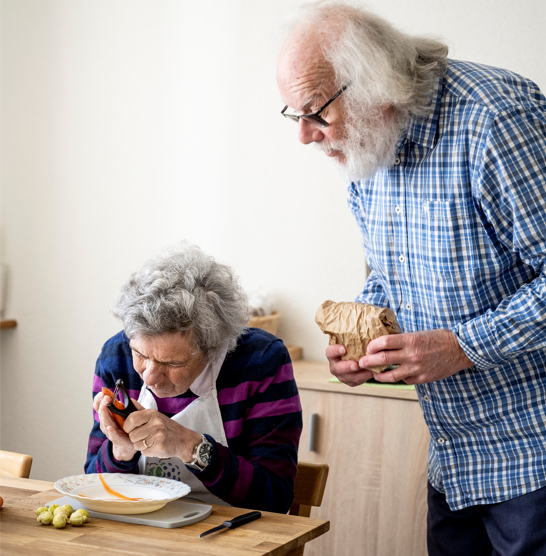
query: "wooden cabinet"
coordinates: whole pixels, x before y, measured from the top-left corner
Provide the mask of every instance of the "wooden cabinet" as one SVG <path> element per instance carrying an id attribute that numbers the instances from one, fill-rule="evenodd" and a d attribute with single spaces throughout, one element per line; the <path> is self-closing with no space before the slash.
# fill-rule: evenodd
<path id="1" fill-rule="evenodd" d="M 299 460 L 329 464 L 330 470 L 322 507 L 312 509 L 311 517 L 331 520 L 330 532 L 306 545 L 305 556 L 426 556 L 426 513 L 427 459 L 429 435 L 414 391 L 364 385 L 356 388 L 351 388 L 345 385 L 328 383 L 329 375 L 327 364 L 296 360 L 294 369 L 303 407 L 304 428 L 300 443 Z M 309 417 L 311 413 L 316 414 L 315 445 L 313 451 L 308 451 Z"/>

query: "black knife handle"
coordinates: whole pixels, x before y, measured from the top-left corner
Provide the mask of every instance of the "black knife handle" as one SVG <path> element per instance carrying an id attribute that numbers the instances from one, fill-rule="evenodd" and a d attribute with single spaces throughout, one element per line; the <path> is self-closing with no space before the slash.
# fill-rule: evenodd
<path id="1" fill-rule="evenodd" d="M 257 511 L 253 511 L 236 517 L 228 521 L 223 522 L 225 527 L 231 528 L 235 528 L 255 520 L 261 517 L 261 512 Z"/>

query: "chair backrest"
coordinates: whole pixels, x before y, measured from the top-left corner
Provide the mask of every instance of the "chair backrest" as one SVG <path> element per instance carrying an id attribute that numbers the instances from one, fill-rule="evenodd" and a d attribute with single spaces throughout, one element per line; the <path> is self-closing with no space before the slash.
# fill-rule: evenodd
<path id="1" fill-rule="evenodd" d="M 327 464 L 316 464 L 299 462 L 297 475 L 294 490 L 294 501 L 290 510 L 289 514 L 304 517 L 310 517 L 311 507 L 319 507 L 322 502 L 328 475 L 329 467 Z M 290 552 L 285 556 L 303 556 L 304 550 L 304 545 Z"/>
<path id="2" fill-rule="evenodd" d="M 29 478 L 32 461 L 32 456 L 5 451 L 0 450 L 0 475 L 22 478 Z"/>
<path id="3" fill-rule="evenodd" d="M 298 471 L 295 483 L 294 494 L 294 501 L 290 510 L 289 514 L 305 517 L 310 517 L 311 507 L 318 507 L 321 505 L 328 475 L 329 468 L 327 464 L 317 464 L 300 462 L 298 465 Z"/>

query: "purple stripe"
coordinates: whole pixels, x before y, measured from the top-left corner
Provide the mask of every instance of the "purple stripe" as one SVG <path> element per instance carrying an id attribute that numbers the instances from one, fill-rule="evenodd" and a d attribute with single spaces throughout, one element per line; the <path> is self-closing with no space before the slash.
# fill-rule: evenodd
<path id="1" fill-rule="evenodd" d="M 88 448 L 88 452 L 93 454 L 97 454 L 105 440 L 104 438 L 103 438 L 91 436 L 89 437 Z"/>
<path id="2" fill-rule="evenodd" d="M 247 419 L 255 419 L 292 413 L 301 411 L 301 403 L 298 395 L 291 398 L 256 404 L 251 410 L 248 415 Z"/>
<path id="3" fill-rule="evenodd" d="M 244 401 L 256 394 L 256 392 L 263 393 L 273 384 L 277 384 L 293 380 L 293 370 L 291 362 L 279 367 L 278 371 L 274 376 L 266 378 L 262 381 L 250 381 L 244 382 L 233 388 L 225 388 L 218 393 L 219 405 L 227 405 L 239 402 Z"/>
<path id="4" fill-rule="evenodd" d="M 250 435 L 249 438 L 248 443 L 250 447 L 257 446 L 276 446 L 280 445 L 285 446 L 298 446 L 302 428 L 286 428 L 284 429 L 276 429 L 271 431 L 265 435 Z"/>
<path id="5" fill-rule="evenodd" d="M 238 503 L 244 502 L 251 484 L 254 472 L 254 468 L 251 463 L 245 460 L 241 457 L 237 456 L 239 467 L 239 476 L 232 490 L 227 498 L 234 505 Z"/>
<path id="6" fill-rule="evenodd" d="M 174 414 L 172 415 L 179 413 L 192 403 L 196 399 L 195 397 L 189 398 L 158 398 L 154 395 L 157 405 L 158 409 L 161 413 Z"/>
<path id="7" fill-rule="evenodd" d="M 99 376 L 95 374 L 93 380 L 93 392 L 97 393 L 102 391 L 103 386 L 104 388 L 104 383 L 100 376 Z"/>
<path id="8" fill-rule="evenodd" d="M 274 460 L 256 459 L 251 460 L 254 461 L 271 472 L 278 476 L 285 478 L 295 480 L 297 473 L 297 465 L 292 463 L 285 460 Z"/>
<path id="9" fill-rule="evenodd" d="M 267 379 L 262 381 L 258 391 L 262 393 L 272 384 L 276 384 L 284 382 L 291 381 L 294 379 L 293 372 L 293 368 L 291 362 L 281 366 L 276 374 L 273 378 L 273 380 Z"/>
<path id="10" fill-rule="evenodd" d="M 93 414 L 94 420 L 98 423 L 100 423 L 100 419 L 98 414 L 93 408 Z"/>
<path id="11" fill-rule="evenodd" d="M 128 389 L 127 392 L 128 390 L 129 397 L 133 399 L 138 401 L 138 399 L 140 395 L 140 390 L 134 390 Z M 120 398 L 121 400 L 121 396 L 117 396 Z"/>
<path id="12" fill-rule="evenodd" d="M 236 437 L 240 435 L 242 431 L 243 425 L 243 418 L 231 421 L 227 421 L 223 423 L 227 439 L 231 439 Z"/>

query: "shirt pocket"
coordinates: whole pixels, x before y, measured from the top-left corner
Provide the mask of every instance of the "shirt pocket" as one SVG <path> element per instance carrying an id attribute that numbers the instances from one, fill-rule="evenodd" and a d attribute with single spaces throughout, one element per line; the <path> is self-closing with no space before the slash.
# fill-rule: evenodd
<path id="1" fill-rule="evenodd" d="M 473 220 L 475 216 L 472 199 L 464 201 L 456 200 L 444 201 L 423 201 L 421 206 L 422 212 L 422 225 L 420 237 L 420 255 L 423 266 L 428 270 L 439 276 L 450 277 L 462 275 L 473 269 L 477 263 L 475 248 L 473 244 Z"/>

